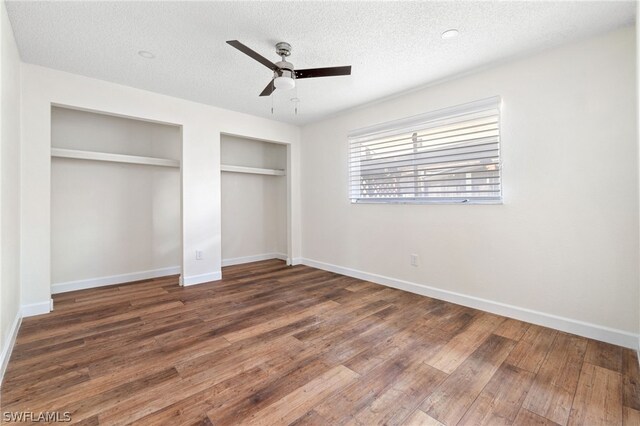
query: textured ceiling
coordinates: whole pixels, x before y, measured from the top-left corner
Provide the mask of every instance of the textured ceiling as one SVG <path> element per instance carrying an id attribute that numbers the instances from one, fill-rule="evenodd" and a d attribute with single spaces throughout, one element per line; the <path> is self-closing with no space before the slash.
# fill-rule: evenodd
<path id="1" fill-rule="evenodd" d="M 50 2 L 26 2 L 6 1 L 7 8 L 23 61 L 221 107 L 298 124 L 304 124 L 343 110 L 498 61 L 611 30 L 634 22 L 635 2 L 324 2 Z M 293 52 L 289 59 L 298 69 L 330 66 L 353 65 L 352 76 L 301 80 L 294 91 L 275 93 L 273 97 L 259 98 L 259 94 L 271 78 L 271 71 L 224 43 L 235 38 L 273 61 L 278 61 L 273 45 L 280 40 L 293 44 Z M 442 41 L 440 34 L 449 28 L 459 28 L 459 38 Z M 156 59 L 144 59 L 136 53 L 141 50 L 154 52 Z M 294 115 L 292 97 L 300 98 L 298 115 Z"/>

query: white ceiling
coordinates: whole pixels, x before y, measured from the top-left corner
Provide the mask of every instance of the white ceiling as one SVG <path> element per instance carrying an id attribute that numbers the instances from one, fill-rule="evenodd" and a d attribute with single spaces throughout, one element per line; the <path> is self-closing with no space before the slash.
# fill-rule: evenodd
<path id="1" fill-rule="evenodd" d="M 498 61 L 600 33 L 634 23 L 635 2 L 533 2 L 304 2 L 300 1 L 268 2 L 27 2 L 6 1 L 7 8 L 23 61 L 221 107 L 298 124 L 304 124 L 343 110 Z M 293 52 L 289 59 L 298 69 L 332 66 L 352 65 L 352 76 L 299 80 L 295 91 L 275 93 L 273 98 L 258 98 L 259 94 L 271 78 L 271 71 L 225 43 L 233 39 L 239 40 L 269 59 L 277 61 L 273 45 L 280 40 L 293 44 Z M 449 28 L 458 28 L 461 36 L 452 40 L 441 40 L 440 33 Z M 144 59 L 136 53 L 141 50 L 154 52 L 156 59 Z M 291 97 L 300 97 L 299 114 L 294 115 Z M 270 114 L 273 101 L 275 112 Z"/>

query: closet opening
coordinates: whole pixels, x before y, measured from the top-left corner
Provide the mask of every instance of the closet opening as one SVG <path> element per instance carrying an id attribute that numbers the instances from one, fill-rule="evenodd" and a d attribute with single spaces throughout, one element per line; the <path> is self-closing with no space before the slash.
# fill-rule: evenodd
<path id="1" fill-rule="evenodd" d="M 181 168 L 182 130 L 179 126 L 59 106 L 51 106 L 51 273 L 52 294 L 180 274 L 182 266 Z"/>
<path id="2" fill-rule="evenodd" d="M 280 259 L 290 264 L 290 212 L 290 187 L 288 166 L 291 147 L 287 144 L 247 138 L 228 134 L 221 134 L 221 177 L 222 267 L 270 259 Z"/>

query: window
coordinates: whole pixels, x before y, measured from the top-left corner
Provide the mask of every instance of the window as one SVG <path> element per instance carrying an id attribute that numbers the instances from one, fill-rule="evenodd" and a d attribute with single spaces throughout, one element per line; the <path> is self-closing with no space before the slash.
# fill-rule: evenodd
<path id="1" fill-rule="evenodd" d="M 352 202 L 397 203 L 498 203 L 502 201 L 500 151 L 500 97 L 488 99 L 349 132 L 349 181 L 350 198 Z"/>

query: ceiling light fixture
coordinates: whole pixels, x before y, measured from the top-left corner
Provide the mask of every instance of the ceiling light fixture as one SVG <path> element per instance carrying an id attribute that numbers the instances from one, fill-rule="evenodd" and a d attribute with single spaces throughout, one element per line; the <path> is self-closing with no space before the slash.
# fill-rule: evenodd
<path id="1" fill-rule="evenodd" d="M 142 50 L 138 52 L 138 55 L 146 59 L 151 59 L 155 58 L 155 55 L 153 53 L 146 51 Z"/>
<path id="2" fill-rule="evenodd" d="M 281 75 L 274 79 L 274 85 L 276 89 L 283 90 L 292 90 L 295 86 L 295 80 L 291 77 L 293 77 L 293 72 L 286 70 L 282 70 Z"/>
<path id="3" fill-rule="evenodd" d="M 444 31 L 441 35 L 441 36 L 443 40 L 450 39 L 457 37 L 459 35 L 459 31 L 456 29 L 451 29 Z"/>

